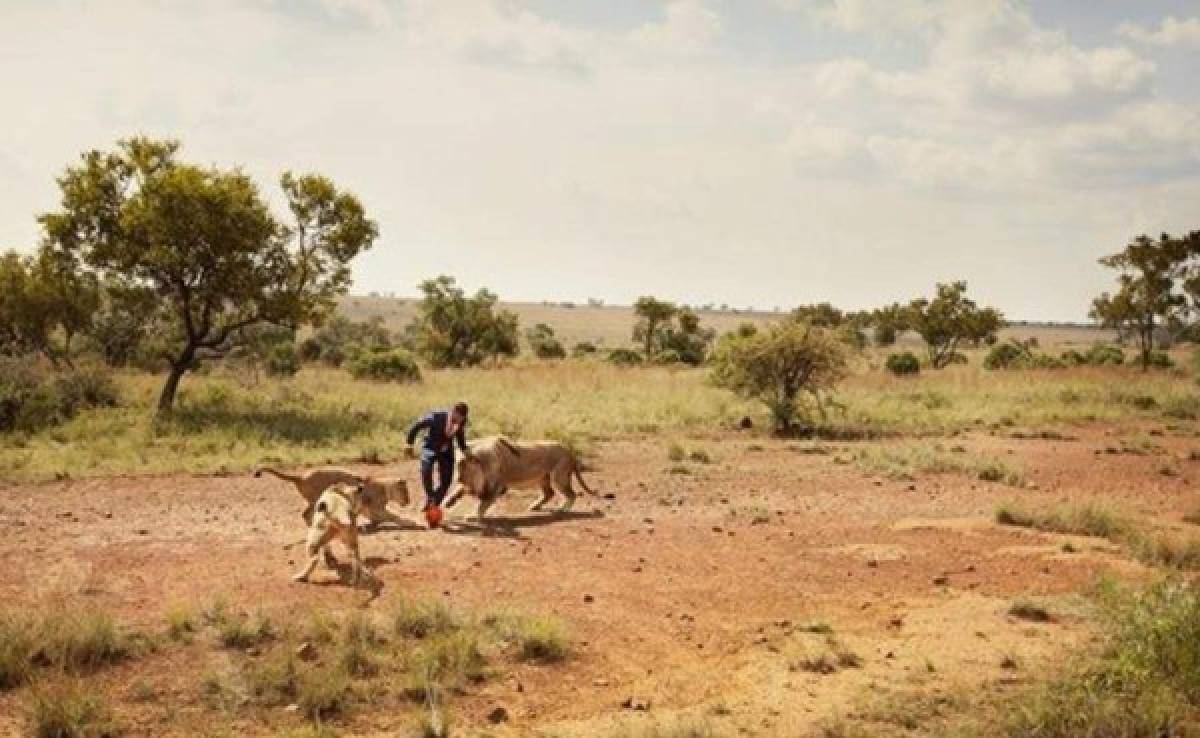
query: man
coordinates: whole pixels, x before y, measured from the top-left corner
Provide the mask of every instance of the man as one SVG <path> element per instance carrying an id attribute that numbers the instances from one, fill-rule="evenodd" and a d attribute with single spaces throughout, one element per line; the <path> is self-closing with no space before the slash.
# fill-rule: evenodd
<path id="1" fill-rule="evenodd" d="M 412 425 L 407 436 L 408 455 L 414 456 L 413 446 L 418 434 L 424 430 L 425 435 L 420 454 L 421 477 L 426 496 L 426 500 L 423 511 L 440 506 L 452 482 L 455 464 L 454 443 L 465 455 L 471 456 L 465 441 L 465 430 L 468 420 L 469 409 L 467 403 L 457 402 L 451 410 L 432 411 Z M 433 477 L 435 465 L 438 473 L 438 482 L 435 488 Z"/>

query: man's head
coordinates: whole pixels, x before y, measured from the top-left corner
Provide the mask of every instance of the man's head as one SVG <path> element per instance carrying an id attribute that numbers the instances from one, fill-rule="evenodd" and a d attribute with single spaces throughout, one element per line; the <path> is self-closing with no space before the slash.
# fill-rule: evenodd
<path id="1" fill-rule="evenodd" d="M 453 407 L 451 413 L 451 420 L 457 426 L 465 425 L 469 412 L 469 406 L 464 402 L 458 402 Z"/>

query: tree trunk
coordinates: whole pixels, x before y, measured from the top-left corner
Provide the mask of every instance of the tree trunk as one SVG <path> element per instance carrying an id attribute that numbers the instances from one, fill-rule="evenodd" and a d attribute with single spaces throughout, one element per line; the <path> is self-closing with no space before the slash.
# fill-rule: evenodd
<path id="1" fill-rule="evenodd" d="M 191 359 L 172 362 L 168 376 L 159 398 L 157 410 L 157 416 L 161 418 L 169 415 L 172 410 L 180 381 L 191 366 Z"/>

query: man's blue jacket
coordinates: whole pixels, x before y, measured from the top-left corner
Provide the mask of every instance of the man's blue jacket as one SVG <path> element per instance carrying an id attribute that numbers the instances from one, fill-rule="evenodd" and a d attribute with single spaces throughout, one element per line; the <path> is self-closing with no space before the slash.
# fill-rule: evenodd
<path id="1" fill-rule="evenodd" d="M 449 411 L 432 411 L 412 425 L 408 433 L 407 440 L 408 445 L 412 446 L 421 430 L 426 430 L 421 452 L 422 457 L 433 456 L 453 452 L 452 442 L 456 442 L 461 451 L 467 454 L 467 448 L 465 440 L 465 428 L 467 424 L 465 420 L 452 439 L 446 435 L 446 428 L 449 415 Z"/>

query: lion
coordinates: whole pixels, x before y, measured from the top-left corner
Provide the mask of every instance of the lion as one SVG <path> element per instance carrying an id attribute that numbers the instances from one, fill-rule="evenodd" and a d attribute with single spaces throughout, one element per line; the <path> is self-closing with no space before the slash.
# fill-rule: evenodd
<path id="1" fill-rule="evenodd" d="M 580 461 L 566 445 L 553 441 L 539 441 L 515 443 L 499 436 L 475 440 L 470 444 L 471 454 L 459 460 L 457 470 L 458 485 L 444 504 L 448 508 L 456 504 L 464 492 L 479 498 L 477 517 L 482 521 L 488 509 L 509 487 L 542 489 L 542 497 L 530 507 L 530 511 L 540 511 L 558 491 L 565 499 L 559 510 L 565 512 L 570 510 L 576 498 L 571 479 L 577 479 L 587 494 L 596 495 L 582 478 Z"/>
<path id="2" fill-rule="evenodd" d="M 361 559 L 358 542 L 357 514 L 362 510 L 365 502 L 365 486 L 361 484 L 354 485 L 337 483 L 321 493 L 316 502 L 306 541 L 307 560 L 304 566 L 292 579 L 298 582 L 306 582 L 324 553 L 327 565 L 333 557 L 328 548 L 334 539 L 340 540 L 350 552 L 352 560 L 352 585 L 357 586 L 362 576 L 364 568 Z M 373 575 L 368 570 L 367 575 L 373 579 Z"/>
<path id="3" fill-rule="evenodd" d="M 307 503 L 302 515 L 306 524 L 311 524 L 315 504 L 322 493 L 334 484 L 363 485 L 362 512 L 367 518 L 372 529 L 384 522 L 405 523 L 404 519 L 390 512 L 387 508 L 389 501 L 406 507 L 411 503 L 407 482 L 399 477 L 364 477 L 342 469 L 334 468 L 321 468 L 298 475 L 287 474 L 268 467 L 263 467 L 255 471 L 255 477 L 261 477 L 264 472 L 293 483 Z"/>

